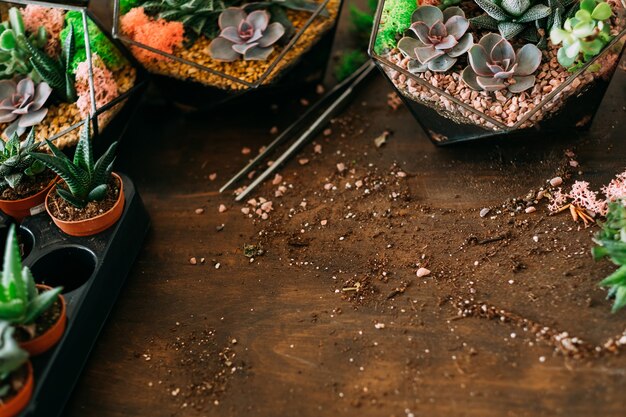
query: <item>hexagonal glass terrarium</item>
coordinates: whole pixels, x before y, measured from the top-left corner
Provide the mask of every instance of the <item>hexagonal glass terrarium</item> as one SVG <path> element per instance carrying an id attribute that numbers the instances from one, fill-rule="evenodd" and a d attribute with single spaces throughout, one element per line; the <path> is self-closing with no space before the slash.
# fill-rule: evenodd
<path id="1" fill-rule="evenodd" d="M 77 142 L 81 127 L 86 119 L 91 119 L 95 135 L 100 133 L 114 121 L 131 96 L 140 86 L 138 72 L 131 63 L 132 58 L 106 33 L 87 10 L 88 1 L 40 1 L 15 0 L 0 2 L 0 130 L 5 140 L 15 132 L 23 136 L 34 126 L 37 140 L 52 139 L 60 148 L 73 145 Z"/>
<path id="2" fill-rule="evenodd" d="M 369 48 L 370 55 L 432 141 L 438 145 L 504 135 L 521 135 L 534 131 L 548 131 L 589 127 L 620 60 L 626 40 L 625 3 L 621 0 L 609 0 L 611 15 L 607 13 L 606 4 L 595 10 L 602 0 L 539 0 L 535 2 L 517 2 L 502 0 L 427 1 L 417 9 L 414 0 L 380 0 Z M 528 7 L 531 11 L 517 10 L 513 17 L 512 7 Z"/>
<path id="3" fill-rule="evenodd" d="M 128 44 L 133 55 L 151 72 L 158 75 L 157 82 L 179 92 L 188 102 L 196 98 L 200 105 L 211 106 L 252 91 L 277 91 L 273 87 L 291 88 L 296 85 L 320 80 L 323 75 L 330 53 L 342 0 L 264 0 L 256 2 L 242 0 L 115 0 L 113 36 Z"/>

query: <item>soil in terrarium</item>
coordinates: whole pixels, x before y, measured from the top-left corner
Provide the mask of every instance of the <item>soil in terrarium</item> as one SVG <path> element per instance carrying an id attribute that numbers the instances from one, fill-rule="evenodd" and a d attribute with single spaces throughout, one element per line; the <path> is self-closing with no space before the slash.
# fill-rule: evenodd
<path id="1" fill-rule="evenodd" d="M 249 87 L 244 83 L 257 83 L 267 71 L 271 70 L 262 83 L 269 84 L 286 69 L 294 64 L 320 40 L 322 36 L 333 28 L 337 19 L 341 2 L 337 0 L 327 1 L 325 8 L 301 34 L 300 32 L 323 2 L 316 0 L 300 2 L 268 2 L 263 4 L 237 1 L 225 2 L 225 9 L 216 8 L 208 14 L 195 10 L 195 17 L 190 17 L 189 11 L 183 12 L 181 6 L 185 1 L 167 3 L 162 0 L 120 0 L 121 16 L 119 22 L 120 30 L 123 35 L 137 42 L 194 64 L 182 63 L 138 46 L 131 46 L 131 50 L 137 59 L 151 72 L 229 90 L 241 90 Z M 287 46 L 293 37 L 300 35 L 292 47 Z M 209 7 L 208 3 L 197 5 Z M 288 49 L 283 57 L 276 59 Z"/>
<path id="2" fill-rule="evenodd" d="M 89 67 L 86 56 L 82 16 L 80 12 L 34 5 L 15 7 L 11 4 L 1 4 L 0 9 L 3 31 L 0 47 L 0 99 L 4 107 L 0 116 L 0 127 L 4 141 L 16 131 L 20 136 L 33 125 L 36 129 L 36 138 L 40 141 L 57 135 L 80 123 L 92 114 L 89 81 Z M 94 23 L 88 19 L 96 108 L 100 108 L 132 88 L 136 80 L 136 71 Z M 73 145 L 78 141 L 79 129 L 75 129 L 58 138 L 55 143 L 61 148 Z M 124 104 L 120 103 L 99 116 L 99 128 L 104 128 Z"/>
<path id="3" fill-rule="evenodd" d="M 441 46 L 428 31 L 430 20 L 438 20 L 425 13 L 421 19 L 411 15 L 415 9 L 411 2 L 399 0 L 386 0 L 375 49 L 383 61 L 382 67 L 400 93 L 409 99 L 434 109 L 441 115 L 459 124 L 473 124 L 489 130 L 528 128 L 558 113 L 570 97 L 579 95 L 593 87 L 596 81 L 609 81 L 617 65 L 624 39 L 624 8 L 617 0 L 606 3 L 595 1 L 581 2 L 569 1 L 565 11 L 558 13 L 563 25 L 551 22 L 557 12 L 542 2 L 537 3 L 535 13 L 541 13 L 542 19 L 536 19 L 540 29 L 528 25 L 521 33 L 510 34 L 500 20 L 513 25 L 509 12 L 500 10 L 497 19 L 486 13 L 479 5 L 489 6 L 490 0 L 464 1 L 447 8 L 435 0 L 429 1 L 427 7 L 438 6 L 444 21 L 457 14 L 454 30 L 468 34 L 489 53 L 500 53 L 490 49 L 494 39 L 510 50 L 510 56 L 503 61 L 475 50 L 478 46 L 462 47 L 462 36 L 452 42 L 453 46 L 445 52 L 446 45 Z M 588 33 L 584 39 L 572 35 L 573 27 L 586 25 Z M 594 9 L 602 4 L 609 7 L 610 12 L 597 13 L 594 19 L 584 8 Z M 432 59 L 433 53 L 423 49 L 431 47 L 442 54 Z M 573 58 L 564 57 L 566 49 L 577 52 Z M 529 64 L 534 53 L 538 58 L 536 65 Z M 473 76 L 463 76 L 466 71 L 472 72 Z M 415 47 L 422 50 L 415 56 Z M 588 23 L 581 18 L 590 18 Z M 590 62 L 584 71 L 579 71 Z"/>

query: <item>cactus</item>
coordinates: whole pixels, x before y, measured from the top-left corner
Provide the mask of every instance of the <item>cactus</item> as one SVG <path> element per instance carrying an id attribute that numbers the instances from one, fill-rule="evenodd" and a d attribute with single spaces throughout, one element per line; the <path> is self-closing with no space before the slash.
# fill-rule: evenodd
<path id="1" fill-rule="evenodd" d="M 89 121 L 87 118 L 74 154 L 73 162 L 50 141 L 46 140 L 52 154 L 40 153 L 29 153 L 36 159 L 40 161 L 63 179 L 67 188 L 57 186 L 56 191 L 58 195 L 70 204 L 78 208 L 83 208 L 91 201 L 102 201 L 106 196 L 111 176 L 112 167 L 115 157 L 115 150 L 117 146 L 117 142 L 112 143 L 106 152 L 96 162 L 94 160 L 90 135 Z"/>

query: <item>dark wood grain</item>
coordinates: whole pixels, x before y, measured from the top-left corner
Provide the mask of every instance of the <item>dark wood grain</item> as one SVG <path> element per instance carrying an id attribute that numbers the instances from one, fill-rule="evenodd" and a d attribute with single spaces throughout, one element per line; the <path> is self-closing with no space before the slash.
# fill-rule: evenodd
<path id="1" fill-rule="evenodd" d="M 154 226 L 115 309 L 107 323 L 67 409 L 67 416 L 167 416 L 171 415 L 260 416 L 406 416 L 413 412 L 415 416 L 623 416 L 626 405 L 626 362 L 625 355 L 577 362 L 553 355 L 551 347 L 511 338 L 514 329 L 491 321 L 471 320 L 449 321 L 456 310 L 439 306 L 438 298 L 456 283 L 443 280 L 434 287 L 412 286 L 395 301 L 355 305 L 334 292 L 330 273 L 290 264 L 288 257 L 297 250 L 278 243 L 252 264 L 242 254 L 242 245 L 251 242 L 264 226 L 248 220 L 228 195 L 220 196 L 216 189 L 248 160 L 240 152 L 245 145 L 254 151 L 271 140 L 270 128 L 287 124 L 286 111 L 244 107 L 212 115 L 185 115 L 168 106 L 145 103 L 124 138 L 118 167 L 134 178 L 150 214 Z M 586 179 L 598 187 L 626 167 L 625 121 L 626 73 L 619 69 L 590 132 L 511 142 L 506 140 L 435 149 L 403 107 L 393 113 L 385 104 L 389 86 L 379 75 L 367 85 L 347 113 L 364 131 L 325 141 L 323 155 L 314 156 L 310 145 L 302 154 L 313 161 L 303 168 L 294 159 L 282 171 L 294 186 L 289 204 L 308 198 L 311 182 L 322 186 L 337 162 L 336 150 L 347 153 L 346 158 L 386 169 L 396 162 L 410 175 L 408 184 L 413 200 L 434 210 L 454 210 L 452 222 L 470 230 L 481 207 L 497 205 L 536 187 L 552 176 L 565 149 L 574 147 Z M 214 329 L 217 350 L 230 345 L 241 368 L 227 377 L 224 390 L 199 411 L 181 405 L 185 402 L 170 392 L 185 385 L 187 368 L 179 362 L 186 357 L 172 347 L 178 337 L 185 339 L 206 329 Z M 569 329 L 597 344 L 625 329 L 624 314 L 609 316 L 607 303 L 592 309 L 561 309 L 564 304 L 584 304 L 584 299 L 563 300 L 556 297 L 552 308 L 548 302 L 540 309 L 528 302 L 526 295 L 512 291 L 511 299 L 498 302 L 550 326 Z M 368 251 L 373 241 L 350 241 L 339 251 L 316 254 L 336 271 L 361 273 L 349 254 Z M 543 264 L 529 266 L 537 286 L 564 278 Z M 372 147 L 373 138 L 388 128 L 395 133 L 382 149 Z M 583 230 L 566 239 L 579 239 L 587 251 L 590 232 Z M 317 210 L 341 211 L 341 202 L 328 202 Z M 189 258 L 207 258 L 205 265 L 190 265 Z M 581 255 L 575 261 L 585 266 L 592 261 Z M 602 293 L 592 293 L 593 302 L 602 303 Z M 228 206 L 228 212 L 217 213 L 221 202 Z M 394 239 L 393 243 L 401 248 L 408 242 Z M 431 237 L 444 236 L 435 226 Z M 386 329 L 374 329 L 377 322 L 386 323 Z M 215 182 L 207 178 L 212 172 L 219 174 Z M 494 265 L 494 274 L 508 270 Z M 203 215 L 193 213 L 199 207 L 206 209 Z M 268 185 L 259 192 L 271 192 Z M 463 218 L 472 211 L 476 217 Z"/>

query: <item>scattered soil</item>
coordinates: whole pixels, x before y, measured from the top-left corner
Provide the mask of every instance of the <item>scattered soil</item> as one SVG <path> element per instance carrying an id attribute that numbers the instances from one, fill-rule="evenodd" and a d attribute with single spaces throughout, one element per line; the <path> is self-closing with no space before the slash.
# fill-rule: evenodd
<path id="1" fill-rule="evenodd" d="M 52 171 L 46 169 L 45 171 L 33 178 L 31 177 L 25 176 L 21 183 L 14 189 L 8 187 L 3 190 L 0 196 L 0 199 L 5 200 L 11 200 L 9 201 L 24 199 L 36 194 L 46 188 L 56 176 Z"/>
<path id="2" fill-rule="evenodd" d="M 10 392 L 0 399 L 0 403 L 5 404 L 11 401 L 19 392 L 24 386 L 28 377 L 28 370 L 26 364 L 10 375 Z"/>
<path id="3" fill-rule="evenodd" d="M 232 62 L 223 62 L 211 59 L 207 51 L 210 40 L 201 35 L 191 46 L 174 49 L 173 55 L 246 82 L 253 83 L 259 80 L 284 50 L 285 46 L 276 45 L 274 51 L 266 61 L 249 61 L 239 60 Z M 333 26 L 338 16 L 340 0 L 330 0 L 326 7 L 330 16 L 326 18 L 319 15 L 304 32 L 293 46 L 277 64 L 264 82 L 265 85 L 270 82 L 285 69 L 295 63 L 299 57 L 315 45 L 322 35 Z M 158 61 L 152 60 L 143 63 L 150 71 L 159 74 L 197 82 L 225 89 L 239 90 L 249 88 L 243 84 L 192 66 L 168 59 L 163 59 Z M 302 28 L 310 17 L 310 13 L 288 10 L 287 15 L 292 22 L 296 31 Z"/>
<path id="4" fill-rule="evenodd" d="M 53 325 L 57 323 L 61 316 L 62 308 L 61 300 L 58 297 L 57 299 L 48 310 L 44 311 L 40 317 L 39 316 L 33 325 L 25 326 L 16 326 L 15 338 L 20 342 L 24 342 L 35 338 L 42 335 L 50 329 Z"/>
<path id="5" fill-rule="evenodd" d="M 247 370 L 247 365 L 238 357 L 237 340 L 231 337 L 218 336 L 214 329 L 206 328 L 201 331 L 187 331 L 181 323 L 177 323 L 171 330 L 174 341 L 166 343 L 164 347 L 157 348 L 161 341 L 152 340 L 149 344 L 155 347 L 154 352 L 159 352 L 158 357 L 149 351 L 134 356 L 145 361 L 158 379 L 149 381 L 147 386 L 155 387 L 171 398 L 179 409 L 192 409 L 201 412 L 219 405 L 220 399 L 227 391 L 233 379 L 245 377 Z"/>
<path id="6" fill-rule="evenodd" d="M 106 197 L 101 201 L 96 201 L 90 202 L 83 208 L 78 208 L 73 206 L 60 197 L 56 192 L 51 194 L 49 200 L 48 207 L 53 215 L 57 218 L 64 221 L 77 221 L 89 219 L 105 213 L 111 209 L 117 202 L 121 186 L 120 182 L 116 177 L 112 176 L 109 185 Z"/>

